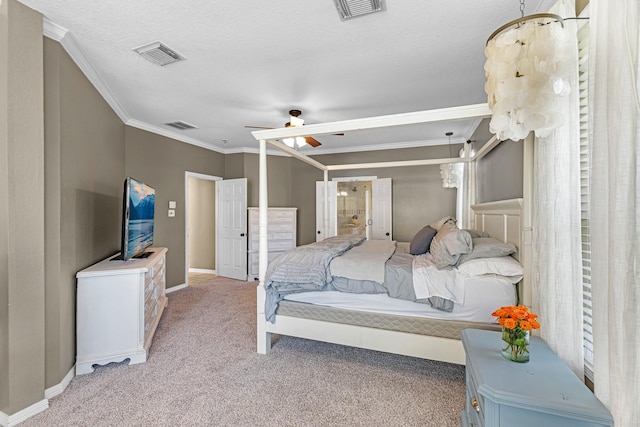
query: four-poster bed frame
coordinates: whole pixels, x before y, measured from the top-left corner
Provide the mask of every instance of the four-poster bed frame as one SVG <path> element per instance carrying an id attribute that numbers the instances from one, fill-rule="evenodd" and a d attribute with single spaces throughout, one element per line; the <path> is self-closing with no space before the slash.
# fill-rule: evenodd
<path id="1" fill-rule="evenodd" d="M 260 143 L 259 219 L 260 223 L 259 284 L 257 288 L 257 351 L 264 355 L 271 349 L 271 335 L 276 334 L 292 336 L 460 364 L 465 364 L 465 356 L 461 341 L 457 339 L 395 331 L 281 315 L 277 315 L 274 324 L 265 320 L 265 277 L 268 263 L 267 232 L 267 211 L 268 205 L 267 182 L 267 144 L 323 171 L 325 186 L 325 237 L 329 226 L 328 221 L 327 185 L 329 171 L 354 169 L 430 165 L 463 162 L 469 164 L 467 185 L 468 191 L 463 208 L 465 215 L 464 227 L 488 232 L 491 236 L 506 242 L 514 243 L 518 249 L 516 257 L 524 267 L 525 274 L 518 290 L 520 302 L 529 306 L 531 301 L 530 275 L 531 231 L 531 209 L 530 202 L 533 140 L 525 140 L 523 164 L 523 198 L 479 204 L 475 204 L 475 163 L 501 142 L 495 136 L 481 147 L 473 157 L 414 160 L 342 165 L 325 165 L 277 141 L 287 137 L 310 136 L 433 122 L 468 119 L 481 119 L 491 116 L 487 104 L 473 105 L 310 125 L 258 131 L 251 133 Z"/>

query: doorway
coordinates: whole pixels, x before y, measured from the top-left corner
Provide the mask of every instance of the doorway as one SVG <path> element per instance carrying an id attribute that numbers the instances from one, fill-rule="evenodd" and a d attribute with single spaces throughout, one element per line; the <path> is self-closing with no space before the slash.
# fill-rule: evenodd
<path id="1" fill-rule="evenodd" d="M 217 274 L 216 267 L 216 233 L 217 229 L 216 218 L 216 181 L 221 181 L 221 177 L 213 176 L 190 172 L 185 172 L 185 258 L 185 285 L 189 285 L 190 280 L 201 280 L 205 277 Z"/>

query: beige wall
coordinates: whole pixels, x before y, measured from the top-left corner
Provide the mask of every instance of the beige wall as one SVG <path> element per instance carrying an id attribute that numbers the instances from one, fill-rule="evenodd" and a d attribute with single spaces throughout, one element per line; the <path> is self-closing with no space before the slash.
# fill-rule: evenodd
<path id="1" fill-rule="evenodd" d="M 125 153 L 125 174 L 131 176 L 155 188 L 156 192 L 156 218 L 154 226 L 154 245 L 168 248 L 167 259 L 167 287 L 183 284 L 185 280 L 185 171 L 214 176 L 225 177 L 225 155 L 132 127 L 126 126 L 125 131 L 126 148 Z M 176 217 L 167 217 L 168 201 L 177 201 Z"/>
<path id="2" fill-rule="evenodd" d="M 206 269 L 215 270 L 216 266 L 215 239 L 216 235 L 215 233 L 216 223 L 215 210 L 216 194 L 215 181 L 190 176 L 188 179 L 188 201 L 189 205 L 188 210 L 188 221 L 189 233 L 188 237 L 189 245 L 189 263 L 188 268 Z M 164 214 L 164 210 L 161 208 L 157 210 L 156 214 L 160 215 Z"/>
<path id="3" fill-rule="evenodd" d="M 120 233 L 122 210 L 122 188 L 125 175 L 124 126 L 121 121 L 57 42 L 44 38 L 45 54 L 45 124 L 46 134 L 45 157 L 46 193 L 46 245 L 47 263 L 46 275 L 47 297 L 46 301 L 47 387 L 57 384 L 72 367 L 75 361 L 75 276 L 76 272 L 118 251 L 120 246 Z"/>
<path id="4" fill-rule="evenodd" d="M 44 209 L 44 138 L 42 16 L 14 0 L 5 0 L 0 3 L 0 304 L 0 411 L 4 416 L 12 414 L 44 399 L 45 367 L 45 264 L 44 237 L 45 232 Z"/>

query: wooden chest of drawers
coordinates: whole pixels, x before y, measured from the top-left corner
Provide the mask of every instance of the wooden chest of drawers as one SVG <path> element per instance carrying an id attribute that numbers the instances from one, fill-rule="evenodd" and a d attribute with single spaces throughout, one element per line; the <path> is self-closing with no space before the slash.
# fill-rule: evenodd
<path id="1" fill-rule="evenodd" d="M 467 329 L 462 331 L 462 340 L 466 354 L 466 405 L 464 411 L 460 414 L 462 427 L 554 427 L 558 426 L 571 427 L 600 427 L 613 425 L 613 419 L 610 413 L 585 385 L 547 345 L 544 341 L 536 337 L 531 337 L 530 350 L 530 361 L 526 363 L 517 363 L 504 359 L 501 354 L 502 343 L 501 332 Z"/>

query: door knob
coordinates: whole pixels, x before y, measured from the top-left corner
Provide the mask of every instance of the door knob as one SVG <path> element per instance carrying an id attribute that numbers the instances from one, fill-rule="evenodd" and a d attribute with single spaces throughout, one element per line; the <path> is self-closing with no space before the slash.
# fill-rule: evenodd
<path id="1" fill-rule="evenodd" d="M 245 233 L 241 233 L 240 236 L 243 237 L 245 236 Z"/>
<path id="2" fill-rule="evenodd" d="M 317 231 L 317 234 L 321 234 L 321 231 Z"/>
<path id="3" fill-rule="evenodd" d="M 384 235 L 388 236 L 391 234 L 388 232 Z"/>

